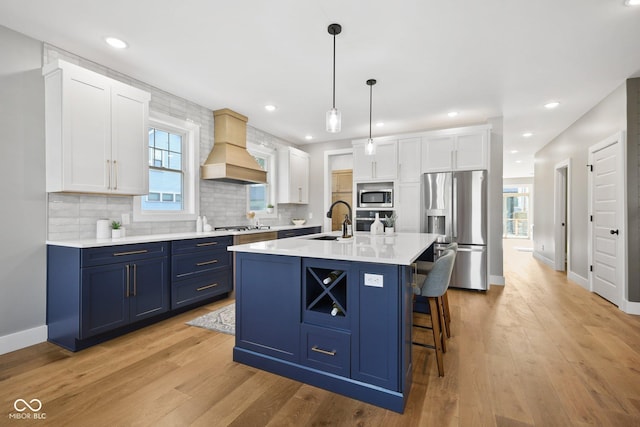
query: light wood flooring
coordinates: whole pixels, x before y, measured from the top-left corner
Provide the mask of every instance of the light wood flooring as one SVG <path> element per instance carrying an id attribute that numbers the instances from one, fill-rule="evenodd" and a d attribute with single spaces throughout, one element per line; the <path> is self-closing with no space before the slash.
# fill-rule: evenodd
<path id="1" fill-rule="evenodd" d="M 325 426 L 334 425 L 357 426 L 640 426 L 640 317 L 624 314 L 605 300 L 568 281 L 565 275 L 554 271 L 532 258 L 531 253 L 512 249 L 528 242 L 505 240 L 505 287 L 494 286 L 486 293 L 450 289 L 453 334 L 444 357 L 445 377 L 438 377 L 433 351 L 414 346 L 414 382 L 406 409 L 402 415 L 236 363 L 231 360 L 234 337 L 184 325 L 186 321 L 229 302 L 216 302 L 76 354 L 45 343 L 0 356 L 0 425 L 157 426 Z M 13 402 L 17 399 L 40 399 L 47 420 L 12 420 Z"/>

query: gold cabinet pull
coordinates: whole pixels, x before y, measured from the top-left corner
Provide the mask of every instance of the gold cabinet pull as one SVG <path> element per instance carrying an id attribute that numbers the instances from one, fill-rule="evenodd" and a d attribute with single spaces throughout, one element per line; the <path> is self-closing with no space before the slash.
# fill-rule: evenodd
<path id="1" fill-rule="evenodd" d="M 219 261 L 216 259 L 212 260 L 203 262 L 197 263 L 196 266 L 203 266 L 217 263 Z"/>
<path id="2" fill-rule="evenodd" d="M 126 270 L 126 297 L 128 298 L 130 295 L 130 265 L 127 265 L 125 266 Z"/>
<path id="3" fill-rule="evenodd" d="M 198 247 L 207 246 L 217 245 L 219 243 L 217 242 L 207 242 L 203 243 L 199 243 L 195 245 Z"/>
<path id="4" fill-rule="evenodd" d="M 329 351 L 318 348 L 315 344 L 311 349 L 313 351 L 323 354 L 331 356 L 335 356 L 336 354 L 336 350 Z"/>
<path id="5" fill-rule="evenodd" d="M 115 160 L 113 160 L 114 174 L 114 184 L 113 189 L 116 190 L 118 189 L 118 168 L 117 161 Z"/>
<path id="6" fill-rule="evenodd" d="M 196 289 L 196 291 L 201 291 L 212 288 L 218 286 L 218 283 L 214 283 Z"/>
<path id="7" fill-rule="evenodd" d="M 108 180 L 108 189 L 111 189 L 111 176 L 112 172 L 111 169 L 110 160 L 107 159 L 106 162 L 107 166 Z"/>
<path id="8" fill-rule="evenodd" d="M 113 256 L 121 256 L 139 254 L 143 254 L 148 252 L 148 250 L 137 250 L 135 251 L 120 252 L 114 253 L 113 252 Z"/>

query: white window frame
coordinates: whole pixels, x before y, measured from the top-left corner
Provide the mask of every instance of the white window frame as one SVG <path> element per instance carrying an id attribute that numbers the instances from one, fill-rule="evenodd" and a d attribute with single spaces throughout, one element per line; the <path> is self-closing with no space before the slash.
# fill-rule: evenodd
<path id="1" fill-rule="evenodd" d="M 173 117 L 159 113 L 150 113 L 148 126 L 186 135 L 185 136 L 182 155 L 183 163 L 183 211 L 143 211 L 141 207 L 143 196 L 135 196 L 133 202 L 133 221 L 173 221 L 196 220 L 199 212 L 199 158 L 200 126 L 190 121 Z"/>
<path id="2" fill-rule="evenodd" d="M 247 151 L 252 155 L 265 158 L 267 162 L 267 182 L 268 186 L 267 199 L 267 204 L 272 204 L 274 207 L 273 212 L 268 214 L 266 210 L 254 211 L 259 218 L 269 219 L 270 218 L 278 218 L 276 199 L 277 200 L 276 194 L 277 188 L 275 180 L 276 172 L 276 150 L 262 145 L 251 143 L 247 143 Z M 250 195 L 249 190 L 250 186 L 247 186 L 246 195 L 246 205 L 247 213 L 250 209 Z"/>

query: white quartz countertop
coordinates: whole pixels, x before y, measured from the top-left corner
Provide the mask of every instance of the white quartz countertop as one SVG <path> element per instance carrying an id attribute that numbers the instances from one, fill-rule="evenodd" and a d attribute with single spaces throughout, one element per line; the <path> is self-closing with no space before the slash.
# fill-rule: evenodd
<path id="1" fill-rule="evenodd" d="M 439 235 L 424 233 L 401 233 L 374 235 L 367 232 L 356 232 L 353 238 L 342 241 L 330 240 L 313 240 L 313 238 L 323 235 L 340 235 L 340 232 L 333 232 L 282 239 L 231 246 L 227 250 L 238 252 L 293 256 L 388 264 L 403 265 L 410 265 L 432 244 L 436 241 Z"/>
<path id="2" fill-rule="evenodd" d="M 270 228 L 253 229 L 244 231 L 223 231 L 174 233 L 126 236 L 126 237 L 115 239 L 98 239 L 94 238 L 90 239 L 66 240 L 47 240 L 46 244 L 50 245 L 79 248 L 86 248 L 133 244 L 190 239 L 212 237 L 232 236 L 239 235 L 281 231 L 286 230 L 301 229 L 313 227 L 320 227 L 320 224 L 305 224 L 300 226 L 290 225 L 270 226 Z"/>

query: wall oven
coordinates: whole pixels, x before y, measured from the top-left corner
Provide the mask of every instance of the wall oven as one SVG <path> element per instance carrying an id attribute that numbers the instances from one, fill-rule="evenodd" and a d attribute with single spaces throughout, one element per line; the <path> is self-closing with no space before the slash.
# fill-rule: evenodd
<path id="1" fill-rule="evenodd" d="M 382 189 L 362 189 L 358 191 L 358 207 L 363 208 L 393 208 L 393 188 L 384 188 Z"/>
<path id="2" fill-rule="evenodd" d="M 384 221 L 385 216 L 389 216 L 389 217 L 393 214 L 393 210 L 359 210 L 356 212 L 355 223 L 355 231 L 370 231 L 371 225 L 375 219 L 375 213 L 378 213 L 381 221 Z"/>

